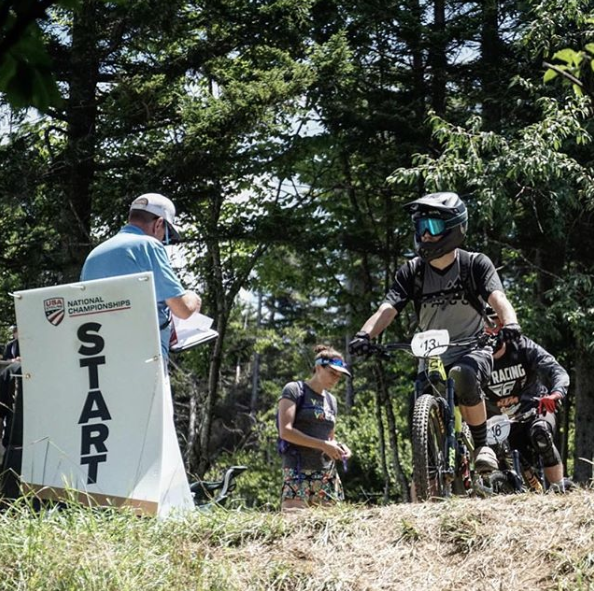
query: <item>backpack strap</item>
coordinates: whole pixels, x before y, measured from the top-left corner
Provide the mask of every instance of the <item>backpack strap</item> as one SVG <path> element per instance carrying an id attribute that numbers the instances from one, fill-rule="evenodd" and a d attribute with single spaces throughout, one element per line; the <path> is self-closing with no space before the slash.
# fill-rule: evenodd
<path id="1" fill-rule="evenodd" d="M 478 253 L 470 252 L 460 249 L 459 248 L 458 253 L 460 268 L 460 276 L 465 296 L 471 306 L 483 317 L 485 316 L 485 307 L 477 292 L 477 287 L 475 281 L 472 267 L 474 261 L 478 255 Z"/>
<path id="2" fill-rule="evenodd" d="M 425 263 L 420 257 L 416 257 L 409 261 L 407 261 L 414 279 L 412 298 L 417 318 L 420 318 L 420 313 L 423 290 Z"/>
<path id="3" fill-rule="evenodd" d="M 298 396 L 295 402 L 296 406 L 295 413 L 295 417 L 304 404 L 305 398 L 305 384 L 303 380 L 298 380 L 297 382 L 299 389 Z M 290 452 L 288 451 L 294 448 L 290 442 L 283 440 L 279 435 L 277 443 L 277 448 L 279 453 L 284 454 Z M 276 418 L 276 422 L 277 430 L 279 429 L 279 417 L 277 412 Z"/>
<path id="4" fill-rule="evenodd" d="M 472 265 L 478 254 L 479 253 L 469 252 L 458 248 L 458 253 L 460 269 L 460 278 L 464 294 L 469 303 L 483 318 L 485 314 L 485 307 L 478 295 L 473 273 Z M 426 263 L 419 257 L 416 257 L 408 262 L 414 278 L 413 292 L 412 297 L 417 318 L 419 318 L 422 299 L 425 267 Z"/>
<path id="5" fill-rule="evenodd" d="M 296 402 L 296 415 L 299 410 L 300 410 L 304 403 L 305 399 L 305 384 L 303 380 L 298 380 L 299 390 L 299 394 L 298 398 Z"/>

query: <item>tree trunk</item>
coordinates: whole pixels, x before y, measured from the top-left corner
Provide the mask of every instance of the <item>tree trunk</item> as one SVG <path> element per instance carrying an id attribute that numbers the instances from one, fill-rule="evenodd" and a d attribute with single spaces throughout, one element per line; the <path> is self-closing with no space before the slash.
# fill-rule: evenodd
<path id="1" fill-rule="evenodd" d="M 62 227 L 63 270 L 65 281 L 78 280 L 81 268 L 90 246 L 90 227 L 92 200 L 91 189 L 96 171 L 95 154 L 97 107 L 96 90 L 99 68 L 99 57 L 96 22 L 99 0 L 84 0 L 79 10 L 75 11 L 72 30 L 72 44 L 70 58 L 69 96 L 67 109 L 68 131 L 68 142 L 66 151 L 65 190 L 65 201 L 60 222 Z"/>
<path id="2" fill-rule="evenodd" d="M 220 369 L 222 364 L 223 345 L 226 331 L 228 316 L 225 293 L 221 254 L 217 231 L 223 199 L 221 188 L 216 193 L 210 200 L 209 219 L 207 229 L 207 239 L 208 267 L 206 285 L 215 328 L 219 334 L 212 349 L 209 366 L 208 389 L 198 405 L 200 421 L 198 426 L 199 436 L 196 440 L 194 455 L 196 464 L 194 469 L 201 478 L 208 469 L 211 461 L 209 447 L 214 406 L 218 394 Z"/>
<path id="3" fill-rule="evenodd" d="M 408 0 L 405 4 L 406 9 L 410 19 L 410 23 L 408 27 L 402 31 L 402 35 L 410 50 L 412 65 L 411 106 L 415 113 L 416 118 L 419 122 L 423 121 L 426 116 L 425 100 L 427 95 L 425 81 L 425 71 L 423 59 L 423 38 L 424 34 L 423 19 L 423 9 L 420 5 L 419 0 Z"/>
<path id="4" fill-rule="evenodd" d="M 592 463 L 594 459 L 594 430 L 592 426 L 594 422 L 594 381 L 591 376 L 591 372 L 594 362 L 591 354 L 583 350 L 576 355 L 574 388 L 575 402 L 575 439 L 574 462 L 574 477 L 576 482 L 588 483 L 592 477 L 593 471 Z"/>
<path id="5" fill-rule="evenodd" d="M 447 44 L 445 26 L 445 4 L 444 0 L 434 0 L 434 22 L 432 31 L 428 62 L 431 69 L 432 78 L 431 85 L 431 101 L 433 109 L 437 114 L 441 115 L 445 114 L 446 102 L 447 62 Z"/>
<path id="6" fill-rule="evenodd" d="M 384 367 L 379 361 L 374 368 L 378 392 L 380 397 L 380 402 L 385 411 L 388 427 L 389 439 L 393 462 L 393 467 L 401 498 L 406 501 L 409 501 L 408 485 L 408 481 L 402 469 L 399 456 L 398 445 L 398 430 L 387 386 Z"/>
<path id="7" fill-rule="evenodd" d="M 258 396 L 260 380 L 260 354 L 254 350 L 253 357 L 252 389 L 250 403 L 250 411 L 253 416 L 255 416 L 258 404 Z M 255 335 L 253 336 L 257 337 L 259 331 L 262 323 L 262 309 L 263 301 L 262 292 L 258 293 L 256 318 Z"/>
<path id="8" fill-rule="evenodd" d="M 381 465 L 384 484 L 383 501 L 385 503 L 389 502 L 390 478 L 386 458 L 386 446 L 384 432 L 384 425 L 382 411 L 382 396 L 378 387 L 375 394 L 375 400 L 376 418 L 378 431 L 380 463 Z"/>
<path id="9" fill-rule="evenodd" d="M 501 41 L 499 37 L 498 12 L 498 0 L 484 0 L 483 5 L 483 19 L 481 35 L 481 66 L 480 70 L 482 78 L 483 100 L 482 108 L 486 127 L 490 130 L 498 130 L 501 119 L 501 113 L 499 97 L 501 93 L 499 72 L 501 60 Z"/>

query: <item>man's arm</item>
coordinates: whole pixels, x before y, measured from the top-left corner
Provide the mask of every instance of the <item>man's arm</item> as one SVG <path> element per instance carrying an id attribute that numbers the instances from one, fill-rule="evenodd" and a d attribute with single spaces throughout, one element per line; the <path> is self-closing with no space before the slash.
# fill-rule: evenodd
<path id="1" fill-rule="evenodd" d="M 349 353 L 352 355 L 362 355 L 368 353 L 370 346 L 370 339 L 380 334 L 394 319 L 398 313 L 395 307 L 385 301 L 378 309 L 365 323 L 361 329 L 350 342 L 348 346 Z"/>
<path id="2" fill-rule="evenodd" d="M 174 316 L 182 319 L 186 319 L 196 312 L 199 312 L 201 307 L 201 298 L 194 292 L 189 290 L 180 296 L 169 298 L 165 300 L 166 305 L 168 306 Z"/>
<path id="3" fill-rule="evenodd" d="M 488 302 L 497 314 L 502 324 L 499 334 L 500 338 L 505 342 L 517 341 L 521 337 L 522 333 L 520 325 L 518 324 L 516 312 L 503 291 L 495 290 L 489 295 Z"/>
<path id="4" fill-rule="evenodd" d="M 391 323 L 397 315 L 397 311 L 390 303 L 382 303 L 378 309 L 364 324 L 360 332 L 364 332 L 368 334 L 371 339 L 382 333 Z"/>
<path id="5" fill-rule="evenodd" d="M 411 298 L 414 291 L 414 287 L 415 275 L 413 271 L 414 267 L 410 262 L 402 265 L 397 272 L 395 280 L 385 297 L 384 301 L 377 310 L 364 324 L 353 340 L 349 343 L 348 350 L 351 355 L 359 355 L 366 354 L 369 350 L 369 341 L 380 334 L 388 327 L 398 314 L 406 305 Z"/>
<path id="6" fill-rule="evenodd" d="M 546 386 L 550 392 L 559 392 L 561 397 L 565 397 L 570 383 L 570 379 L 569 375 L 563 366 L 558 362 L 556 358 L 541 346 L 525 337 L 526 347 L 526 358 L 531 370 L 536 373 L 538 380 Z"/>
<path id="7" fill-rule="evenodd" d="M 504 292 L 496 290 L 489 295 L 488 302 L 495 311 L 503 326 L 510 324 L 518 324 L 517 316 L 515 311 Z"/>

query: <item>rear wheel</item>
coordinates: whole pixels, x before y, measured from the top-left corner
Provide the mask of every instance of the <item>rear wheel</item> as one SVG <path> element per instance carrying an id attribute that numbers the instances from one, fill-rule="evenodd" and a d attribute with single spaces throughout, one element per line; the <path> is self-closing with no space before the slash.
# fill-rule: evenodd
<path id="1" fill-rule="evenodd" d="M 426 394 L 419 397 L 415 404 L 413 412 L 412 435 L 413 465 L 413 481 L 417 500 L 423 501 L 433 497 L 445 497 L 447 484 L 445 480 L 446 460 L 445 456 L 446 428 L 438 401 L 434 396 Z"/>

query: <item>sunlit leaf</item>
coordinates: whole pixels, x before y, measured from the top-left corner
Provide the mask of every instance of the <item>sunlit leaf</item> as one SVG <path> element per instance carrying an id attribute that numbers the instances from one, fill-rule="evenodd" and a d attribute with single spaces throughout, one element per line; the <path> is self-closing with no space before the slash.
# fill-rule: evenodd
<path id="1" fill-rule="evenodd" d="M 556 77 L 558 76 L 558 72 L 552 69 L 547 69 L 549 70 L 546 70 L 544 75 L 543 78 L 543 82 L 547 83 L 548 82 L 552 80 Z"/>

